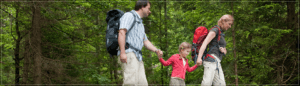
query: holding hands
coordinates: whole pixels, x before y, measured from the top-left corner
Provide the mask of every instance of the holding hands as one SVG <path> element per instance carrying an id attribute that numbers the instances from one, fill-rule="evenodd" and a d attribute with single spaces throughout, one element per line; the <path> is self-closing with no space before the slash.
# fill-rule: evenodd
<path id="1" fill-rule="evenodd" d="M 156 49 L 158 50 L 155 50 L 156 55 L 157 53 L 158 59 L 162 58 L 163 54 L 163 53 L 160 49 Z"/>
<path id="2" fill-rule="evenodd" d="M 202 56 L 203 55 L 200 56 L 199 54 L 196 65 L 199 66 L 203 65 L 202 64 L 202 58 L 201 60 Z"/>

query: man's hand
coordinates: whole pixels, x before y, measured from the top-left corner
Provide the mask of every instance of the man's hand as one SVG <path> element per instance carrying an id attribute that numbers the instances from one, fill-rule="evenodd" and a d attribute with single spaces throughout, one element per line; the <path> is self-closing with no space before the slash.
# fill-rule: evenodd
<path id="1" fill-rule="evenodd" d="M 158 59 L 162 58 L 162 56 L 158 56 Z"/>
<path id="2" fill-rule="evenodd" d="M 163 53 L 160 49 L 159 49 L 155 51 L 155 52 L 160 60 L 161 57 L 162 59 Z"/>
<path id="3" fill-rule="evenodd" d="M 219 48 L 220 52 L 224 53 L 226 56 L 227 51 L 226 48 L 222 47 Z"/>
<path id="4" fill-rule="evenodd" d="M 121 54 L 120 55 L 120 61 L 123 63 L 127 63 L 127 57 L 125 53 Z"/>

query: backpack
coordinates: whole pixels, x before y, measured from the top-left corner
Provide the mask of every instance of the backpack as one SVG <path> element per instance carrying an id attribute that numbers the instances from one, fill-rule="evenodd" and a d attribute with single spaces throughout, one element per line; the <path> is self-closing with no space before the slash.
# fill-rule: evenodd
<path id="1" fill-rule="evenodd" d="M 114 9 L 116 10 L 111 10 L 107 12 L 106 22 L 107 22 L 106 38 L 106 48 L 108 52 L 111 55 L 109 56 L 117 55 L 118 50 L 119 46 L 118 41 L 118 34 L 120 23 L 120 19 L 124 14 L 124 12 L 118 9 Z M 136 16 L 133 14 L 135 13 L 129 12 L 132 13 L 134 17 L 134 21 L 131 27 L 132 28 L 136 23 Z M 126 41 L 125 48 L 126 49 L 130 48 L 129 47 L 129 45 Z M 126 34 L 132 30 L 130 29 L 128 30 Z"/>
<path id="2" fill-rule="evenodd" d="M 192 48 L 192 55 L 191 53 L 192 59 L 194 62 L 196 64 L 198 57 L 199 50 L 202 45 L 202 44 L 207 36 L 208 35 L 208 31 L 206 27 L 202 26 L 201 26 L 197 28 L 196 29 L 194 33 Z M 203 62 L 205 60 L 213 62 L 214 59 L 215 58 L 206 53 L 210 52 L 208 51 L 207 50 L 208 47 L 206 45 L 206 48 L 201 59 L 202 59 Z M 219 29 L 219 31 L 216 37 L 218 37 L 218 41 L 219 43 L 221 31 L 219 27 L 217 26 L 215 26 L 210 29 L 217 28 Z M 212 58 L 207 58 L 208 56 Z"/>

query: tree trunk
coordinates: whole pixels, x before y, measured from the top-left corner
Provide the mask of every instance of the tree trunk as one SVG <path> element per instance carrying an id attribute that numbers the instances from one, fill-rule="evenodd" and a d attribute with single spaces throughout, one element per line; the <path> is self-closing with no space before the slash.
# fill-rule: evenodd
<path id="1" fill-rule="evenodd" d="M 113 75 L 114 71 L 114 67 L 115 65 L 114 64 L 115 60 L 114 62 L 115 58 L 112 59 L 109 59 L 111 63 L 109 65 L 110 69 L 109 67 L 110 72 L 109 70 L 110 74 L 110 79 L 113 80 L 114 76 L 113 78 L 114 73 Z"/>
<path id="2" fill-rule="evenodd" d="M 39 6 L 40 3 L 38 2 L 33 2 L 32 9 L 32 15 L 33 13 L 32 20 L 32 27 L 30 33 L 31 33 L 30 36 L 30 42 L 29 42 L 31 46 L 30 47 L 32 51 L 33 51 L 32 56 L 34 60 L 34 79 L 33 77 L 34 84 L 39 85 L 43 83 L 41 82 L 42 76 L 41 69 L 42 63 L 42 59 L 41 42 L 41 25 L 40 27 L 41 14 L 40 12 L 41 8 Z"/>
<path id="3" fill-rule="evenodd" d="M 122 84 L 118 82 L 118 71 L 117 73 L 118 69 L 118 62 L 117 64 L 118 58 L 116 56 L 114 60 L 113 58 L 114 62 L 113 60 L 114 64 L 113 63 L 114 67 L 114 71 L 113 69 L 114 78 L 116 82 L 116 84 Z"/>
<path id="4" fill-rule="evenodd" d="M 292 30 L 292 32 L 287 34 L 286 38 L 287 37 L 289 37 L 289 39 L 285 39 L 289 42 L 285 44 L 287 44 L 291 45 L 291 52 L 296 52 L 294 53 L 290 54 L 292 55 L 287 54 L 286 57 L 286 59 L 284 59 L 281 68 L 281 73 L 279 77 L 280 77 L 280 83 L 277 83 L 283 85 L 287 84 L 287 80 L 288 82 L 294 74 L 294 69 L 295 65 L 292 63 L 297 63 L 297 60 L 295 60 L 295 57 L 297 57 L 297 52 L 299 52 L 299 35 L 298 31 L 299 27 L 298 28 L 299 21 L 297 20 L 299 15 L 297 15 L 295 11 L 296 10 L 295 3 L 296 5 L 296 1 L 295 0 L 291 0 L 288 2 L 286 2 L 287 8 L 287 29 Z M 286 67 L 287 69 L 284 68 Z M 286 60 L 286 64 L 285 62 Z M 298 60 L 299 62 L 299 59 Z M 289 71 L 286 71 L 287 70 Z"/>
<path id="5" fill-rule="evenodd" d="M 15 85 L 19 85 L 20 83 L 19 84 L 20 78 L 20 60 L 21 60 L 19 56 L 20 44 L 21 39 L 22 39 L 20 35 L 19 26 L 18 21 L 15 21 L 16 25 L 16 29 L 17 37 L 15 41 L 16 41 L 16 48 L 14 49 L 14 53 L 15 59 L 14 57 L 15 65 Z M 16 19 L 18 19 L 19 9 L 18 4 L 16 7 Z"/>
<path id="6" fill-rule="evenodd" d="M 161 20 L 162 22 L 161 18 L 162 14 L 161 16 L 161 10 L 162 6 L 161 8 L 161 2 L 157 2 L 159 3 L 159 8 L 160 14 L 159 15 L 160 19 L 159 17 L 160 21 L 159 32 L 159 37 L 161 37 L 162 34 L 160 33 L 162 33 L 161 28 L 162 28 L 161 25 L 162 27 Z M 162 86 L 164 84 L 163 77 L 164 73 L 163 75 L 163 65 L 161 65 L 161 80 Z M 162 48 L 162 40 L 163 39 L 159 38 L 160 40 L 160 48 Z M 162 56 L 162 58 L 163 58 L 163 57 Z"/>
<path id="7" fill-rule="evenodd" d="M 275 68 L 277 69 L 277 84 L 279 85 L 283 84 L 281 83 L 282 79 L 281 81 L 280 69 L 281 71 L 280 67 Z"/>
<path id="8" fill-rule="evenodd" d="M 235 76 L 236 79 L 235 80 L 235 85 L 238 86 L 238 77 L 237 68 L 237 64 L 236 51 L 235 37 L 235 32 L 234 28 L 236 27 L 232 27 L 232 31 L 233 41 L 233 53 L 235 61 L 234 59 L 235 64 L 234 62 Z M 232 16 L 234 16 L 233 2 L 231 2 Z"/>
<path id="9" fill-rule="evenodd" d="M 168 26 L 167 23 L 167 2 L 168 1 L 164 0 L 165 2 L 164 9 L 165 15 L 164 13 L 165 18 L 164 23 L 165 29 L 165 33 L 166 45 L 165 50 L 166 54 L 165 52 L 165 57 L 168 57 L 168 34 L 167 29 L 168 31 L 167 26 Z M 168 80 L 169 76 L 169 68 L 171 67 L 167 67 L 166 70 L 167 70 L 166 73 L 166 77 Z"/>
<path id="10" fill-rule="evenodd" d="M 286 21 L 287 25 L 287 29 L 291 29 L 292 31 L 292 33 L 288 34 L 287 38 L 288 37 L 293 39 L 289 39 L 292 43 L 291 42 L 292 47 L 291 47 L 294 52 L 297 52 L 299 48 L 299 44 L 297 40 L 299 33 L 298 35 L 297 30 L 299 29 L 298 25 L 299 27 L 298 23 L 299 25 L 299 21 L 297 20 L 299 15 L 298 16 L 295 12 L 296 7 L 295 6 L 295 2 L 296 4 L 295 0 L 291 0 L 290 2 L 286 2 L 287 4 L 287 23 Z M 295 53 L 294 55 L 296 55 Z"/>
<path id="11" fill-rule="evenodd" d="M 293 29 L 291 30 L 295 29 L 296 31 L 295 26 L 296 28 L 296 22 L 298 21 L 296 21 L 295 6 L 295 0 L 290 1 L 292 2 L 287 2 L 287 22 L 288 26 L 287 24 L 287 29 Z"/>
<path id="12" fill-rule="evenodd" d="M 29 47 L 30 46 L 29 43 L 29 38 L 25 38 L 24 50 L 24 54 L 23 58 L 24 58 L 23 68 L 23 72 L 22 77 L 23 75 L 22 80 L 22 84 L 28 84 L 28 80 L 27 82 L 29 73 L 30 58 L 30 52 L 31 54 Z"/>

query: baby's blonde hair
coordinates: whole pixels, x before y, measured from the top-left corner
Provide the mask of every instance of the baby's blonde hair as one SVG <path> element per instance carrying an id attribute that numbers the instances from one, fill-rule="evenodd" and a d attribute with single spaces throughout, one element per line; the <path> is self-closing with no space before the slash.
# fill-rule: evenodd
<path id="1" fill-rule="evenodd" d="M 179 54 L 181 50 L 186 49 L 191 49 L 192 45 L 190 43 L 186 42 L 182 42 L 179 46 Z"/>

